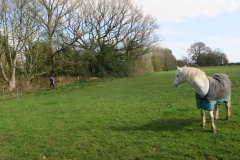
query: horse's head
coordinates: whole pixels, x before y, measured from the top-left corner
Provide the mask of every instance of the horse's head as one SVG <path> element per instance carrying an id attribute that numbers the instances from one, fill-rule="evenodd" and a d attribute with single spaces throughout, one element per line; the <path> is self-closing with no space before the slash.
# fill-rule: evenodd
<path id="1" fill-rule="evenodd" d="M 177 87 L 181 84 L 185 82 L 186 82 L 187 79 L 184 74 L 185 70 L 183 69 L 187 66 L 180 68 L 181 67 L 177 67 L 176 78 L 174 82 L 174 85 Z"/>

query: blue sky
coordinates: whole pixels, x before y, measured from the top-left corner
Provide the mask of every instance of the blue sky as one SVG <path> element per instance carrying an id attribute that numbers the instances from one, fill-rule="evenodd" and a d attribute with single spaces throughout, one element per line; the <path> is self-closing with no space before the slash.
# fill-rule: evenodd
<path id="1" fill-rule="evenodd" d="M 204 43 L 213 50 L 217 48 L 221 49 L 227 56 L 229 62 L 240 62 L 240 0 L 131 0 L 136 4 L 142 7 L 144 14 L 149 14 L 156 18 L 157 23 L 161 26 L 157 32 L 164 38 L 160 43 L 161 47 L 166 47 L 172 50 L 173 55 L 178 59 L 182 59 L 184 56 L 188 57 L 187 50 L 190 46 L 196 42 L 202 42 Z"/>

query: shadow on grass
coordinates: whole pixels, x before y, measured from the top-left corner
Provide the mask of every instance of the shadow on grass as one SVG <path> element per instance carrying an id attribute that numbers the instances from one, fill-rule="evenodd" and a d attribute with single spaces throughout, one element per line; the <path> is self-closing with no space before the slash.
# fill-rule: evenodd
<path id="1" fill-rule="evenodd" d="M 191 130 L 191 128 L 194 128 L 199 127 L 200 129 L 200 124 L 201 120 L 195 119 L 178 119 L 175 118 L 171 119 L 160 119 L 152 121 L 141 126 L 139 126 L 128 124 L 130 125 L 126 124 L 125 126 L 118 126 L 110 127 L 110 129 L 120 131 L 153 131 L 157 132 L 162 131 L 172 131 L 170 132 L 178 131 L 183 129 L 187 130 Z"/>

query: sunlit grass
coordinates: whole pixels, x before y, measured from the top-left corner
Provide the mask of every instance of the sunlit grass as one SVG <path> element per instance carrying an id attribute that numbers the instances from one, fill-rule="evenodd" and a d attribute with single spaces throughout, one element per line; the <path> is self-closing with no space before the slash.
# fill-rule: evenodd
<path id="1" fill-rule="evenodd" d="M 223 72 L 229 75 L 232 82 L 232 115 L 229 121 L 224 120 L 225 116 L 225 109 L 223 104 L 220 109 L 220 121 L 216 124 L 217 130 L 216 134 L 211 133 L 209 119 L 205 129 L 200 128 L 200 112 L 196 109 L 194 89 L 190 85 L 186 83 L 177 88 L 172 85 L 175 78 L 175 71 L 154 73 L 148 73 L 140 76 L 129 78 L 107 80 L 103 80 L 92 82 L 85 82 L 71 85 L 56 89 L 55 91 L 43 90 L 35 91 L 16 99 L 1 102 L 0 107 L 0 138 L 1 142 L 0 149 L 0 159 L 95 159 L 210 159 L 240 159 L 239 149 L 240 145 L 239 127 L 240 127 L 239 113 L 240 66 L 231 66 L 227 67 L 206 67 L 200 68 L 209 75 L 218 72 Z"/>

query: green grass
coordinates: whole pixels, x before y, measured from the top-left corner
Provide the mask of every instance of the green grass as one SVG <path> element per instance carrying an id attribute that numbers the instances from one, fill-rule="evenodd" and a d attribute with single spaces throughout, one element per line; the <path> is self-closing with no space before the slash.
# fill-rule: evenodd
<path id="1" fill-rule="evenodd" d="M 187 82 L 178 88 L 173 87 L 173 82 L 175 78 L 175 71 L 152 73 L 148 73 L 140 76 L 129 78 L 105 80 L 79 83 L 78 89 L 75 84 L 62 87 L 58 87 L 55 91 L 50 91 L 45 89 L 25 94 L 22 93 L 19 99 L 16 99 L 0 102 L 0 159 L 108 159 L 131 159 L 135 160 L 148 159 L 240 159 L 240 137 L 239 133 L 240 129 L 240 110 L 239 106 L 240 102 L 239 98 L 240 94 L 240 66 L 227 66 L 223 67 L 206 67 L 200 68 L 209 75 L 218 72 L 223 72 L 229 75 L 232 82 L 232 109 L 231 120 L 225 121 L 225 109 L 222 104 L 220 108 L 220 120 L 216 123 L 217 131 L 216 135 L 210 132 L 210 123 L 207 118 L 206 128 L 202 129 L 200 126 L 200 112 L 196 109 L 194 89 Z"/>

